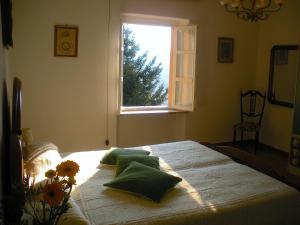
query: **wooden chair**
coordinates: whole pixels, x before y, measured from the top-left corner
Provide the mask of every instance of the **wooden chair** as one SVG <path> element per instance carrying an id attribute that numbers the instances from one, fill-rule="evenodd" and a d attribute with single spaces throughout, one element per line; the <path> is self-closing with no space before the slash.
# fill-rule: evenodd
<path id="1" fill-rule="evenodd" d="M 254 90 L 249 90 L 245 92 L 240 91 L 240 99 L 241 109 L 240 107 L 241 115 L 241 122 L 237 124 L 234 125 L 233 144 L 236 144 L 236 136 L 237 130 L 240 130 L 241 134 L 241 144 L 243 141 L 244 132 L 255 132 L 255 139 L 254 154 L 256 154 L 257 149 L 259 141 L 259 134 L 264 110 L 266 94 L 265 93 L 263 94 L 258 91 Z"/>

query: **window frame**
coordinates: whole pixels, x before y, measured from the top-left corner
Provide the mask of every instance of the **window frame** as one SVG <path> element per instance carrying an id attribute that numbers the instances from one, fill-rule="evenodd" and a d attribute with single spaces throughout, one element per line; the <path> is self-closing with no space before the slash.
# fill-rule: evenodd
<path id="1" fill-rule="evenodd" d="M 188 110 L 184 108 L 173 108 L 175 104 L 171 103 L 169 97 L 173 91 L 168 90 L 168 105 L 154 106 L 123 106 L 123 49 L 123 24 L 125 23 L 132 24 L 136 24 L 154 26 L 167 26 L 172 28 L 172 34 L 175 27 L 183 27 L 191 25 L 188 19 L 158 16 L 150 15 L 137 14 L 127 13 L 121 14 L 120 31 L 120 47 L 119 58 L 120 66 L 119 70 L 120 72 L 119 77 L 120 75 L 119 90 L 119 103 L 118 110 L 120 114 L 132 114 L 155 113 L 168 113 L 181 112 L 194 111 L 192 110 Z M 169 83 L 169 88 L 171 87 L 170 82 L 173 82 L 175 75 L 171 75 L 172 68 L 172 63 L 170 63 L 174 60 L 170 58 L 170 62 Z M 196 51 L 195 54 L 195 60 L 194 70 L 196 70 Z M 173 46 L 171 47 L 170 57 L 172 57 Z M 193 102 L 194 100 L 194 86 L 193 88 Z M 170 41 L 173 42 L 173 33 Z M 193 87 L 195 84 L 194 80 Z M 194 79 L 195 81 L 195 74 Z"/>

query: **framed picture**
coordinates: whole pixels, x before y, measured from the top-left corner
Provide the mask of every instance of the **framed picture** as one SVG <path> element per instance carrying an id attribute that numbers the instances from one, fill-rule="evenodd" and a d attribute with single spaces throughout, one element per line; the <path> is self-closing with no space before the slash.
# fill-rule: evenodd
<path id="1" fill-rule="evenodd" d="M 219 38 L 218 39 L 218 62 L 221 63 L 233 63 L 233 56 L 234 44 L 234 40 L 233 38 L 221 37 Z"/>
<path id="2" fill-rule="evenodd" d="M 288 50 L 286 49 L 279 49 L 281 50 L 276 50 L 275 53 L 275 61 L 276 65 L 287 65 L 288 63 Z"/>
<path id="3" fill-rule="evenodd" d="M 76 26 L 56 25 L 55 24 L 54 51 L 54 56 L 76 57 L 77 57 L 78 41 L 78 27 Z"/>

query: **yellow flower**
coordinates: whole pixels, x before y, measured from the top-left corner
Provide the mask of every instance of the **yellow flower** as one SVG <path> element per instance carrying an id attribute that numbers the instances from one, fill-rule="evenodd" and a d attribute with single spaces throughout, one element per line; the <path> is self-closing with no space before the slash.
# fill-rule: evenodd
<path id="1" fill-rule="evenodd" d="M 74 177 L 69 177 L 69 183 L 72 185 L 76 185 L 76 181 Z"/>
<path id="2" fill-rule="evenodd" d="M 53 183 L 45 185 L 43 191 L 43 197 L 44 201 L 45 201 L 51 206 L 58 206 L 61 202 L 64 196 L 64 191 L 62 190 L 62 186 L 60 183 L 56 182 Z"/>
<path id="3" fill-rule="evenodd" d="M 47 177 L 48 178 L 52 178 L 56 175 L 56 171 L 51 169 L 49 170 L 45 173 L 46 178 Z"/>
<path id="4" fill-rule="evenodd" d="M 61 163 L 56 167 L 58 177 L 59 176 L 63 176 L 74 177 L 79 170 L 79 166 L 76 162 L 69 160 L 66 161 Z"/>

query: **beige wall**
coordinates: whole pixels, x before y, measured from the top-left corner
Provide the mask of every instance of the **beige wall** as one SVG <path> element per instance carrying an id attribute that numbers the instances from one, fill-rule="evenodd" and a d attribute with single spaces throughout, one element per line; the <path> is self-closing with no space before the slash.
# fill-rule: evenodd
<path id="1" fill-rule="evenodd" d="M 135 143 L 134 137 L 136 135 L 140 136 L 139 143 L 146 143 L 150 142 L 154 143 L 159 140 L 186 139 L 215 142 L 231 141 L 232 137 L 232 125 L 239 121 L 239 91 L 242 89 L 247 89 L 255 86 L 255 78 L 257 39 L 257 24 L 253 24 L 238 20 L 234 15 L 230 15 L 219 5 L 218 1 L 210 1 L 212 0 L 200 1 L 191 0 L 185 1 L 175 0 L 164 1 L 163 4 L 158 0 L 147 1 L 145 0 L 128 0 L 123 2 L 121 9 L 122 12 L 143 13 L 166 16 L 187 18 L 198 27 L 196 87 L 196 108 L 195 112 L 175 116 L 169 115 L 165 115 L 165 119 L 166 123 L 162 123 L 156 114 L 151 119 L 151 126 L 147 129 L 149 115 L 142 119 L 142 116 L 120 116 L 119 121 L 118 135 L 119 145 Z M 217 63 L 217 39 L 222 36 L 232 37 L 235 39 L 234 64 L 221 64 Z M 185 132 L 179 132 L 182 127 L 182 123 L 176 123 L 176 120 L 185 121 Z M 170 130 L 167 135 L 161 136 L 165 129 Z M 147 135 L 143 136 L 139 134 L 147 130 Z"/>
<path id="2" fill-rule="evenodd" d="M 14 31 L 15 47 L 10 53 L 11 75 L 20 77 L 23 82 L 24 97 L 23 126 L 32 128 L 35 139 L 54 141 L 62 151 L 104 148 L 104 140 L 108 136 L 111 141 L 112 145 L 128 146 L 186 139 L 216 142 L 230 141 L 232 137 L 232 125 L 239 121 L 239 90 L 255 87 L 255 74 L 257 51 L 257 34 L 258 24 L 240 21 L 233 15 L 229 14 L 219 5 L 218 1 L 204 0 L 200 1 L 194 0 L 151 0 L 111 0 L 110 11 L 108 11 L 108 0 L 92 0 L 88 1 L 80 0 L 41 1 L 35 0 L 15 0 L 14 5 Z M 117 115 L 118 85 L 118 52 L 119 16 L 121 12 L 142 13 L 166 16 L 187 18 L 198 27 L 198 43 L 196 85 L 196 107 L 195 112 L 186 114 L 142 115 L 135 116 Z M 53 57 L 53 30 L 55 24 L 70 24 L 79 26 L 79 50 L 77 58 Z M 234 57 L 234 64 L 217 64 L 217 39 L 221 35 L 235 38 Z M 108 24 L 108 12 L 110 12 L 110 23 Z M 111 40 L 108 46 L 107 37 Z"/>
<path id="3" fill-rule="evenodd" d="M 107 58 L 108 35 L 107 31 L 108 17 L 108 2 L 104 0 L 92 0 L 88 1 L 82 0 L 56 0 L 48 1 L 30 0 L 26 1 L 16 0 L 13 5 L 14 21 L 14 38 L 15 46 L 10 52 L 11 75 L 20 77 L 23 82 L 23 127 L 32 127 L 34 139 L 53 141 L 63 151 L 90 149 L 104 147 L 104 141 L 107 135 L 107 71 L 108 67 Z M 79 26 L 78 58 L 58 57 L 53 56 L 54 24 L 66 24 Z"/>
<path id="4" fill-rule="evenodd" d="M 240 121 L 239 106 L 239 94 L 240 90 L 252 89 L 255 85 L 254 81 L 255 74 L 257 50 L 257 24 L 247 22 L 237 19 L 235 15 L 229 14 L 219 5 L 218 1 L 200 1 L 195 14 L 198 15 L 197 22 L 199 30 L 198 37 L 198 57 L 197 66 L 198 64 L 196 89 L 197 97 L 197 107 L 195 112 L 188 115 L 187 119 L 186 132 L 187 138 L 201 141 L 218 142 L 226 142 L 232 140 L 232 125 Z M 217 38 L 224 37 L 233 37 L 235 41 L 234 46 L 234 64 L 225 64 L 217 63 Z"/>
<path id="5" fill-rule="evenodd" d="M 300 16 L 299 12 L 300 6 L 300 1 L 292 1 L 287 1 L 279 13 L 274 14 L 266 21 L 260 23 L 259 29 L 257 67 L 256 76 L 256 86 L 261 89 L 268 90 L 269 70 L 270 51 L 273 45 L 288 44 L 299 44 L 300 38 L 300 31 L 299 27 L 300 21 Z M 264 143 L 285 151 L 289 151 L 289 143 L 292 129 L 293 109 L 270 104 L 266 102 L 265 114 L 262 123 L 262 130 L 261 141 Z"/>
<path id="6" fill-rule="evenodd" d="M 120 147 L 138 146 L 141 145 L 159 143 L 177 141 L 184 140 L 185 132 L 185 115 L 180 113 L 170 113 L 172 114 L 132 115 L 120 115 L 118 122 L 118 142 Z"/>
<path id="7" fill-rule="evenodd" d="M 118 143 L 119 146 L 129 146 L 151 144 L 181 140 L 185 140 L 185 113 L 177 113 L 175 114 L 129 115 L 120 115 L 118 118 L 118 127 L 117 131 Z M 195 1 L 167 0 L 162 2 L 158 0 L 151 1 L 143 0 L 128 0 L 124 1 L 120 1 L 120 13 L 134 13 L 156 15 L 161 16 L 185 18 L 192 19 L 195 15 L 197 2 Z"/>

